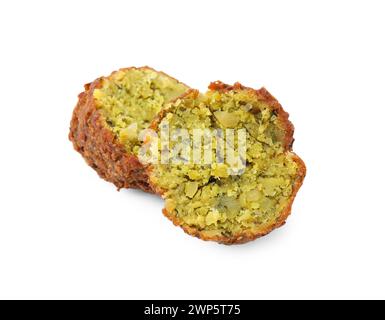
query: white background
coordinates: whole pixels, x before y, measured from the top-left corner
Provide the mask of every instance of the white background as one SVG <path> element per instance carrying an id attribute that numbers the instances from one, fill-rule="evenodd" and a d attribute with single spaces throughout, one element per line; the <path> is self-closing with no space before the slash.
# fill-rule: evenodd
<path id="1" fill-rule="evenodd" d="M 1 110 L 0 207 L 0 298 L 115 298 L 119 299 L 218 298 L 256 299 L 263 298 L 385 298 L 385 195 L 384 153 L 385 79 L 385 8 L 382 1 L 76 1 L 2 1 L 0 5 L 0 101 Z M 114 186 L 100 179 L 74 150 L 67 138 L 71 113 L 84 84 L 121 67 L 148 65 L 163 71 L 204 92 L 210 81 L 238 82 L 254 87 L 266 86 L 283 104 L 296 128 L 294 150 L 307 162 L 308 174 L 295 202 L 292 215 L 285 226 L 265 237 L 245 245 L 230 247 L 206 242 L 187 236 L 161 215 L 162 199 L 133 190 L 117 192 Z"/>

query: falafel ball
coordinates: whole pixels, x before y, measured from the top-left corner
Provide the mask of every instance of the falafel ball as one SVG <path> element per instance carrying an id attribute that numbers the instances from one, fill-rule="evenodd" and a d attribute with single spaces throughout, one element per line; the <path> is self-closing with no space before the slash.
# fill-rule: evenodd
<path id="1" fill-rule="evenodd" d="M 110 76 L 98 78 L 90 84 L 85 85 L 85 91 L 81 93 L 71 121 L 69 138 L 73 143 L 74 147 L 84 158 L 89 165 L 96 170 L 100 177 L 115 184 L 117 188 L 139 188 L 147 192 L 151 192 L 144 169 L 136 155 L 140 143 L 138 136 L 142 129 L 146 129 L 165 103 L 177 97 L 186 91 L 188 87 L 170 76 L 147 67 L 136 68 L 132 67 L 113 72 Z"/>
<path id="2" fill-rule="evenodd" d="M 292 150 L 294 127 L 288 119 L 288 115 L 274 97 L 264 88 L 257 90 L 245 87 L 237 83 L 233 87 L 216 81 L 210 85 L 207 93 L 201 94 L 196 90 L 190 90 L 181 97 L 170 103 L 159 115 L 150 127 L 159 133 L 166 125 L 170 132 L 168 152 L 170 161 L 164 161 L 148 165 L 147 170 L 151 187 L 166 200 L 163 212 L 175 225 L 182 227 L 185 232 L 204 240 L 210 240 L 225 244 L 235 244 L 244 243 L 265 235 L 284 224 L 291 211 L 292 204 L 305 176 L 306 168 L 303 162 Z M 194 156 L 189 157 L 194 149 L 196 129 L 200 129 L 205 132 L 217 132 L 200 141 L 202 149 L 197 148 L 201 154 L 208 150 L 215 161 L 206 162 L 203 156 L 201 162 L 194 161 Z M 230 131 L 238 135 L 243 132 L 245 139 L 243 156 L 241 139 L 226 140 L 221 133 Z M 230 149 L 234 150 L 236 162 L 223 161 Z M 150 145 L 155 141 L 149 136 L 145 144 Z M 172 133 L 182 129 L 185 135 Z M 222 143 L 225 147 L 219 148 Z"/>

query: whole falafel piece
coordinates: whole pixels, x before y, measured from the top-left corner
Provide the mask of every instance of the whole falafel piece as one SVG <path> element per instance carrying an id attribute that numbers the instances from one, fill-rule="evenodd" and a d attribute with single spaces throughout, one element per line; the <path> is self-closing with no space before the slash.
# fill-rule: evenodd
<path id="1" fill-rule="evenodd" d="M 288 115 L 274 97 L 265 89 L 255 90 L 236 83 L 233 87 L 216 81 L 209 86 L 209 91 L 202 95 L 196 90 L 191 90 L 168 105 L 153 122 L 151 128 L 159 133 L 166 126 L 170 132 L 167 153 L 170 160 L 147 164 L 147 170 L 151 187 L 165 199 L 164 215 L 190 235 L 225 244 L 237 244 L 244 243 L 265 235 L 284 224 L 291 211 L 292 204 L 306 174 L 305 164 L 292 150 L 294 127 L 288 119 Z M 227 161 L 227 150 L 233 149 L 236 161 Z M 150 135 L 145 143 L 148 147 L 156 141 Z M 197 132 L 201 132 L 201 140 L 196 141 Z M 211 162 L 203 155 L 207 151 Z M 238 138 L 227 141 L 232 135 Z M 244 141 L 239 138 L 243 133 Z M 224 132 L 231 132 L 228 137 Z M 201 146 L 197 153 L 197 145 Z M 194 159 L 197 154 L 202 156 Z"/>
<path id="2" fill-rule="evenodd" d="M 115 184 L 116 188 L 138 188 L 148 192 L 152 191 L 148 183 L 147 176 L 136 155 L 138 149 L 141 143 L 138 138 L 141 131 L 147 128 L 153 119 L 162 108 L 164 104 L 184 93 L 188 87 L 166 74 L 147 67 L 136 68 L 132 67 L 113 72 L 109 77 L 102 77 L 89 84 L 85 85 L 85 91 L 80 94 L 77 105 L 74 110 L 70 126 L 69 138 L 73 143 L 74 148 L 81 154 L 89 165 L 96 170 L 100 177 Z"/>

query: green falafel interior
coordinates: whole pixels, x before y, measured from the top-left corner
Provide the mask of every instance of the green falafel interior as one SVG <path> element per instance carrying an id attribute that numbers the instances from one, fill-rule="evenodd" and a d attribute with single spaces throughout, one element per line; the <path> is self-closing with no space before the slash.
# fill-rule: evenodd
<path id="1" fill-rule="evenodd" d="M 93 94 L 97 107 L 104 119 L 106 124 L 124 146 L 129 153 L 136 154 L 140 145 L 138 134 L 144 129 L 146 129 L 154 118 L 162 108 L 165 103 L 177 97 L 186 91 L 188 87 L 163 73 L 145 67 L 143 68 L 135 68 L 123 69 L 113 73 L 110 77 L 102 79 L 100 88 L 95 89 Z"/>
<path id="2" fill-rule="evenodd" d="M 186 232 L 204 239 L 227 243 L 245 242 L 267 233 L 282 223 L 282 215 L 286 212 L 290 213 L 290 206 L 304 176 L 304 165 L 296 155 L 288 150 L 291 146 L 287 145 L 287 134 L 292 135 L 292 130 L 287 131 L 288 123 L 287 116 L 282 118 L 275 109 L 257 96 L 253 90 L 240 88 L 231 90 L 209 90 L 204 96 L 194 91 L 170 104 L 163 117 L 156 125 L 158 130 L 166 124 L 171 129 L 186 128 L 191 139 L 196 128 L 218 131 L 227 129 L 246 130 L 246 158 L 241 160 L 244 164 L 243 171 L 236 174 L 228 163 L 214 163 L 210 164 L 190 162 L 168 163 L 154 165 L 149 172 L 150 182 L 161 193 L 166 200 L 164 212 L 176 225 L 180 225 Z M 218 138 L 212 137 L 212 159 L 218 159 Z M 170 153 L 179 142 L 171 139 L 170 144 Z M 235 139 L 234 149 L 237 150 L 239 140 Z M 193 139 L 185 140 L 192 147 Z"/>

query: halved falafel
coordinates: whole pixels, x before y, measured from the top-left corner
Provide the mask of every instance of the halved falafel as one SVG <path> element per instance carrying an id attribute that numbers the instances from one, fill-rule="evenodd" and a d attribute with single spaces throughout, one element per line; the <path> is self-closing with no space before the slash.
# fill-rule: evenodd
<path id="1" fill-rule="evenodd" d="M 113 72 L 110 76 L 98 78 L 90 84 L 85 85 L 85 91 L 81 93 L 71 121 L 69 138 L 73 143 L 74 147 L 84 158 L 89 165 L 96 170 L 100 177 L 115 184 L 119 188 L 137 188 L 151 192 L 143 166 L 138 160 L 136 154 L 141 143 L 138 139 L 138 134 L 147 127 L 162 108 L 164 104 L 184 93 L 189 88 L 170 76 L 147 67 L 136 68 L 132 67 Z"/>
<path id="2" fill-rule="evenodd" d="M 306 170 L 304 163 L 297 155 L 291 152 L 294 128 L 288 119 L 288 115 L 274 97 L 265 89 L 256 90 L 237 84 L 229 86 L 219 82 L 211 83 L 208 93 L 201 95 L 197 90 L 191 90 L 168 105 L 153 122 L 151 128 L 159 133 L 166 126 L 170 132 L 167 151 L 163 145 L 159 153 L 168 155 L 169 160 L 147 165 L 150 186 L 166 200 L 163 212 L 175 225 L 181 226 L 186 233 L 200 238 L 226 244 L 244 243 L 265 235 L 283 224 L 290 213 L 292 204 L 305 176 Z M 198 143 L 194 137 L 198 130 L 217 133 L 197 141 L 202 144 L 201 155 L 208 149 L 211 154 L 212 163 L 196 162 L 191 154 Z M 233 134 L 244 135 L 245 139 L 244 147 L 245 155 L 241 151 L 241 140 L 226 141 L 222 133 L 227 131 Z M 230 149 L 234 150 L 241 166 L 234 168 L 230 162 L 223 161 Z M 151 135 L 146 142 L 147 146 L 155 141 Z M 225 147 L 223 152 L 219 147 L 222 142 Z"/>

